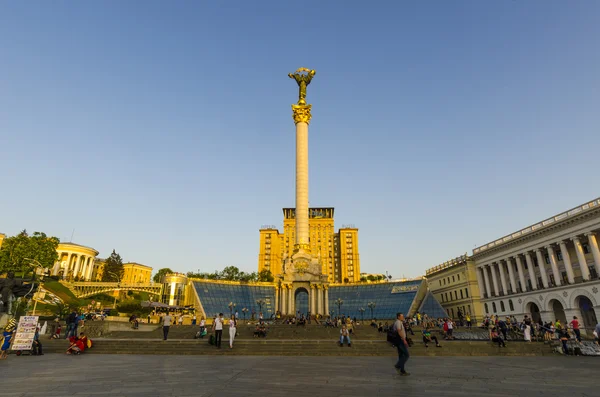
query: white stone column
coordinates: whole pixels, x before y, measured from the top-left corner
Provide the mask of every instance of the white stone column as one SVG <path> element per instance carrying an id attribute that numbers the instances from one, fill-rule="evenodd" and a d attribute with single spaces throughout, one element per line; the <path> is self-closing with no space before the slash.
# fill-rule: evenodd
<path id="1" fill-rule="evenodd" d="M 510 257 L 509 257 L 507 258 L 506 259 L 506 265 L 508 270 L 510 285 L 510 289 L 513 293 L 517 293 L 517 283 L 515 277 L 513 265 L 512 261 Z"/>
<path id="2" fill-rule="evenodd" d="M 593 232 L 589 232 L 585 234 L 588 238 L 589 245 L 594 259 L 595 268 L 598 275 L 600 275 L 600 251 L 595 234 Z"/>
<path id="3" fill-rule="evenodd" d="M 324 292 L 324 312 L 325 316 L 328 316 L 329 314 L 329 302 L 328 291 L 328 287 L 325 287 Z"/>
<path id="4" fill-rule="evenodd" d="M 579 238 L 578 237 L 574 237 L 570 239 L 573 241 L 579 265 L 583 280 L 586 281 L 590 280 L 590 274 L 586 258 Z"/>
<path id="5" fill-rule="evenodd" d="M 487 295 L 488 298 L 492 296 L 492 291 L 490 286 L 490 282 L 488 272 L 487 265 L 483 265 L 482 267 L 481 265 L 481 270 L 484 276 L 485 284 L 485 291 Z"/>
<path id="6" fill-rule="evenodd" d="M 535 249 L 536 256 L 538 263 L 538 267 L 540 270 L 540 275 L 542 279 L 542 283 L 544 288 L 548 288 L 548 279 L 545 266 L 545 261 L 543 257 L 540 249 Z"/>
<path id="7" fill-rule="evenodd" d="M 93 273 L 95 261 L 95 259 L 94 257 L 90 257 L 89 266 L 88 272 L 86 280 L 89 281 L 91 280 Z"/>
<path id="8" fill-rule="evenodd" d="M 532 287 L 533 290 L 537 290 L 538 288 L 537 280 L 535 272 L 534 265 L 533 261 L 529 252 L 526 252 L 525 255 L 526 261 L 528 268 L 529 277 L 531 281 Z"/>
<path id="9" fill-rule="evenodd" d="M 526 292 L 527 290 L 527 286 L 526 284 L 524 270 L 522 261 L 520 256 L 516 254 L 515 258 L 517 266 L 517 270 L 519 279 L 521 286 L 521 292 Z"/>
<path id="10" fill-rule="evenodd" d="M 480 291 L 480 296 L 483 297 L 486 290 L 485 289 L 485 285 L 483 279 L 482 273 L 482 269 L 480 267 L 476 267 L 476 275 L 478 284 Z"/>
<path id="11" fill-rule="evenodd" d="M 315 305 L 316 299 L 316 289 L 314 285 L 311 285 L 310 302 L 310 307 L 311 315 L 317 314 L 316 313 L 316 307 L 315 309 L 316 303 Z"/>
<path id="12" fill-rule="evenodd" d="M 506 278 L 506 272 L 503 263 L 500 261 L 498 261 L 497 264 L 499 272 L 501 284 L 503 295 L 507 295 L 508 293 L 507 283 Z"/>
<path id="13" fill-rule="evenodd" d="M 75 254 L 75 260 L 73 268 L 73 276 L 72 274 L 73 279 L 75 279 L 79 270 L 81 259 L 81 255 L 77 254 Z"/>
<path id="14" fill-rule="evenodd" d="M 322 308 L 322 300 L 321 291 L 322 293 L 320 286 L 317 286 L 317 291 L 316 289 L 317 295 L 317 303 L 316 314 L 318 314 L 322 315 L 321 306 Z"/>
<path id="15" fill-rule="evenodd" d="M 570 257 L 565 241 L 560 241 L 559 244 L 562 255 L 563 261 L 567 275 L 568 283 L 570 284 L 574 284 L 575 280 L 574 279 L 574 273 L 571 262 Z"/>
<path id="16" fill-rule="evenodd" d="M 309 193 L 308 175 L 308 123 L 302 121 L 296 123 L 296 207 L 295 211 L 296 233 L 296 244 L 303 245 L 309 245 L 309 239 L 308 193 Z"/>
<path id="17" fill-rule="evenodd" d="M 293 315 L 295 315 L 294 302 L 293 286 L 291 285 L 289 286 L 288 295 L 288 314 Z"/>
<path id="18" fill-rule="evenodd" d="M 289 306 L 288 301 L 289 295 L 288 290 L 286 284 L 282 286 L 281 294 L 283 313 L 286 316 L 289 312 Z"/>
<path id="19" fill-rule="evenodd" d="M 493 263 L 489 265 L 489 268 L 491 272 L 493 285 L 494 289 L 493 295 L 496 296 L 500 296 L 499 290 L 498 281 L 494 264 Z"/>
<path id="20" fill-rule="evenodd" d="M 275 314 L 277 311 L 281 311 L 279 307 L 279 302 L 280 302 L 279 298 L 279 294 L 280 288 L 281 287 L 277 286 L 275 288 Z"/>
<path id="21" fill-rule="evenodd" d="M 67 263 L 63 272 L 63 279 L 66 279 L 70 269 L 72 258 L 74 254 L 70 253 L 68 255 Z"/>
<path id="22" fill-rule="evenodd" d="M 556 286 L 561 286 L 562 284 L 560 271 L 559 271 L 556 257 L 554 251 L 553 246 L 549 245 L 545 247 L 546 249 L 548 254 L 551 267 L 554 277 Z"/>

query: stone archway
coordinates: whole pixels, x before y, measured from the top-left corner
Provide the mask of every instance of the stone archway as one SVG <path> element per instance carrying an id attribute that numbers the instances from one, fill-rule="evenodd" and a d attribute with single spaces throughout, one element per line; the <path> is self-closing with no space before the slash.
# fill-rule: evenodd
<path id="1" fill-rule="evenodd" d="M 575 307 L 579 308 L 580 314 L 579 318 L 580 320 L 580 327 L 585 328 L 594 328 L 598 323 L 596 315 L 592 301 L 586 295 L 580 295 L 575 298 Z"/>
<path id="2" fill-rule="evenodd" d="M 294 306 L 296 313 L 300 311 L 300 315 L 307 315 L 309 311 L 310 307 L 309 302 L 309 293 L 307 289 L 303 287 L 300 287 L 295 290 L 294 295 L 294 302 L 295 302 Z"/>
<path id="3" fill-rule="evenodd" d="M 551 299 L 548 303 L 550 309 L 553 313 L 553 317 L 552 317 L 551 321 L 554 322 L 558 319 L 564 326 L 564 324 L 568 324 L 563 304 L 558 300 L 556 299 Z"/>
<path id="4" fill-rule="evenodd" d="M 532 321 L 535 323 L 539 323 L 541 319 L 540 309 L 538 305 L 534 302 L 530 302 L 526 304 L 526 311 L 530 313 Z"/>

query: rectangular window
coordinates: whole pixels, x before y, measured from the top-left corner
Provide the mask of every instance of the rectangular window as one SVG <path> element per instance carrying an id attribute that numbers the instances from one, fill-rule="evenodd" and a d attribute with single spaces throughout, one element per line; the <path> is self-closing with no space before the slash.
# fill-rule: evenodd
<path id="1" fill-rule="evenodd" d="M 455 282 L 455 277 L 453 274 L 452 278 L 452 282 Z"/>
<path id="2" fill-rule="evenodd" d="M 584 243 L 583 242 L 582 247 L 585 255 L 586 254 L 590 254 L 591 252 L 589 245 L 590 244 Z"/>
<path id="3" fill-rule="evenodd" d="M 465 289 L 465 294 L 466 298 L 469 298 L 468 288 Z M 470 309 L 469 310 L 470 312 Z"/>
<path id="4" fill-rule="evenodd" d="M 544 257 L 545 261 L 546 264 L 550 264 L 550 259 L 548 254 L 547 253 Z"/>
<path id="5" fill-rule="evenodd" d="M 461 275 L 457 274 L 457 280 L 460 280 L 460 276 Z"/>
<path id="6" fill-rule="evenodd" d="M 562 261 L 563 259 L 562 253 L 560 250 L 556 252 L 558 253 L 556 254 L 557 258 L 558 261 Z"/>
<path id="7" fill-rule="evenodd" d="M 454 291 L 455 299 L 458 300 L 458 295 L 457 291 Z"/>
<path id="8" fill-rule="evenodd" d="M 439 281 L 439 285 L 441 286 L 442 285 L 442 281 L 440 279 Z"/>
<path id="9" fill-rule="evenodd" d="M 461 298 L 462 300 L 464 298 L 463 294 L 463 290 L 461 288 L 460 292 Z"/>

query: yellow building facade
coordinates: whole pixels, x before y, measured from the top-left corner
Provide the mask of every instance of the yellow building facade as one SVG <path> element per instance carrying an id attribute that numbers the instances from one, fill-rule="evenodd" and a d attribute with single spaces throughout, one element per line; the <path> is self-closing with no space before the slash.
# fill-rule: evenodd
<path id="1" fill-rule="evenodd" d="M 123 264 L 124 274 L 123 272 L 122 282 L 126 283 L 139 284 L 147 284 L 151 282 L 152 268 L 148 266 L 132 262 L 127 263 Z"/>
<path id="2" fill-rule="evenodd" d="M 475 260 L 465 254 L 457 258 L 451 260 L 429 269 L 426 272 L 426 276 L 430 290 L 451 318 L 458 319 L 459 315 L 459 311 L 465 316 L 469 314 L 473 322 L 481 321 L 484 314 L 482 304 L 480 300 L 481 296 L 478 283 Z"/>
<path id="3" fill-rule="evenodd" d="M 358 248 L 358 229 L 353 227 L 343 227 L 336 233 L 334 223 L 334 208 L 329 207 L 325 208 L 309 208 L 309 242 L 311 253 L 318 257 L 322 267 L 322 272 L 328 276 L 329 282 L 343 283 L 348 282 L 358 282 L 360 278 L 360 260 Z M 284 258 L 292 255 L 294 250 L 296 226 L 294 208 L 284 208 L 283 234 L 274 226 L 263 226 L 260 230 L 260 242 L 258 264 L 258 270 L 270 270 L 273 275 L 283 274 L 282 264 Z"/>
<path id="4" fill-rule="evenodd" d="M 50 274 L 73 281 L 91 281 L 96 265 L 96 257 L 99 252 L 93 248 L 69 242 L 58 244 L 56 251 L 58 255 L 58 259 L 55 263 Z"/>
<path id="5" fill-rule="evenodd" d="M 5 234 L 1 233 L 0 234 L 0 248 L 2 247 L 3 241 L 5 238 L 6 237 Z"/>

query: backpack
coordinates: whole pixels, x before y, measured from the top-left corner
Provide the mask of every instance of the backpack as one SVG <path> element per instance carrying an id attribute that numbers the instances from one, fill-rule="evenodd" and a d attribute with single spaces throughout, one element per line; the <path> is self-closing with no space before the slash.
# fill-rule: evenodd
<path id="1" fill-rule="evenodd" d="M 212 333 L 209 338 L 208 343 L 211 345 L 215 345 L 215 337 Z"/>
<path id="2" fill-rule="evenodd" d="M 91 339 L 88 338 L 87 341 L 87 346 L 86 346 L 88 349 L 92 347 L 93 344 Z"/>
<path id="3" fill-rule="evenodd" d="M 398 333 L 391 327 L 387 332 L 387 342 L 391 343 L 392 345 L 396 345 L 398 341 L 399 337 Z"/>

